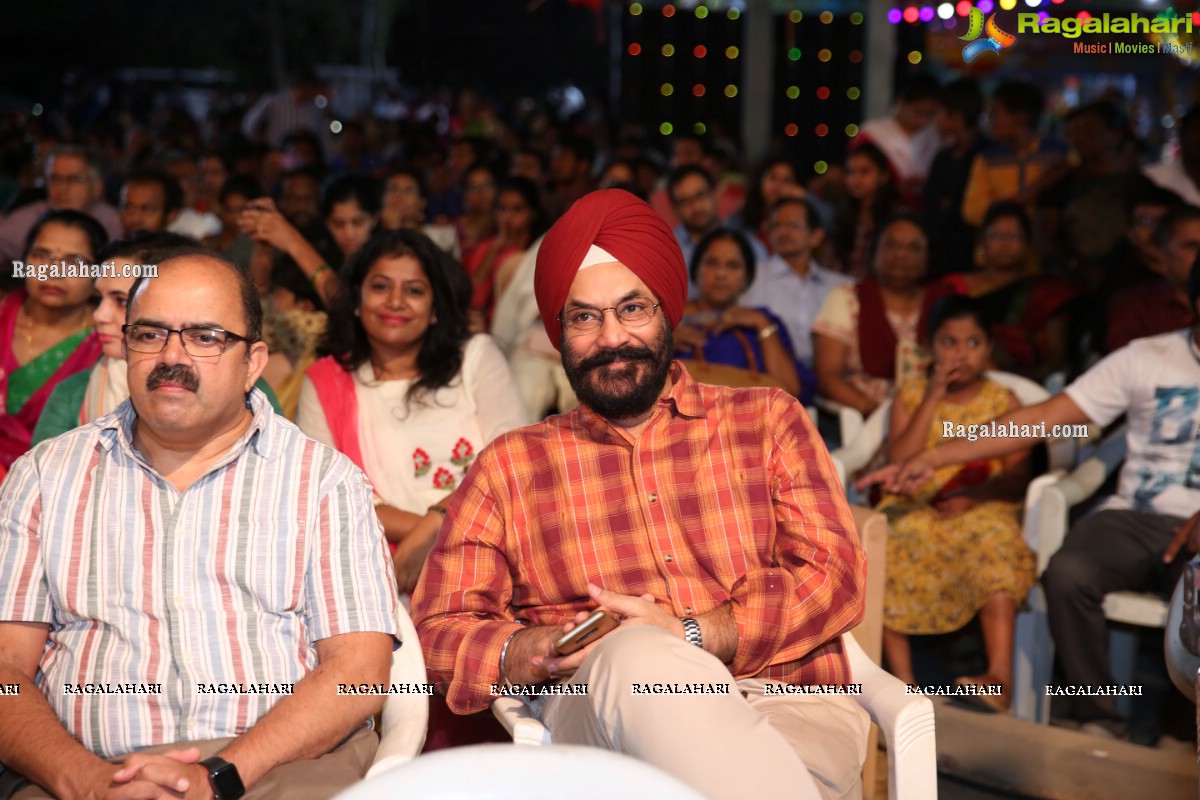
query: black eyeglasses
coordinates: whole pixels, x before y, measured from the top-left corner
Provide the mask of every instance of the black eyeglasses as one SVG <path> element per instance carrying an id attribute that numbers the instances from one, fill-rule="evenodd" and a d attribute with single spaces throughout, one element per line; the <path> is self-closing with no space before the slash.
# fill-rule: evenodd
<path id="1" fill-rule="evenodd" d="M 158 354 L 164 350 L 171 334 L 179 334 L 185 352 L 194 357 L 219 357 L 231 343 L 239 341 L 251 343 L 249 338 L 216 327 L 193 327 L 185 329 L 170 329 L 158 326 L 138 324 L 125 324 L 122 328 L 127 348 L 135 353 Z"/>

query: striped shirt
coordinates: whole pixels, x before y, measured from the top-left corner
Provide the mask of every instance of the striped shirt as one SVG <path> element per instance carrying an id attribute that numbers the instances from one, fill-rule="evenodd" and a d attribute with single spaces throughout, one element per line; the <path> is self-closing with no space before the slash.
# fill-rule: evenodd
<path id="1" fill-rule="evenodd" d="M 730 670 L 736 678 L 756 676 L 792 683 L 849 683 L 849 666 L 837 637 L 862 618 L 865 556 L 829 456 L 801 404 L 776 388 L 737 390 L 695 383 L 677 361 L 672 367 L 673 384 L 633 446 L 597 413 L 583 407 L 501 436 L 485 449 L 454 497 L 413 598 L 413 611 L 430 675 L 458 714 L 487 708 L 490 684 L 499 683 L 499 656 L 506 638 L 523 624 L 558 625 L 592 605 L 585 588 L 589 581 L 624 595 L 653 594 L 660 606 L 677 616 L 701 614 L 729 601 L 738 628 L 738 645 Z"/>
<path id="2" fill-rule="evenodd" d="M 260 390 L 249 399 L 254 421 L 228 454 L 182 493 L 153 470 L 132 446 L 133 407 L 129 401 L 99 420 L 41 444 L 14 463 L 0 498 L 0 620 L 50 624 L 48 643 L 36 681 L 66 728 L 91 752 L 109 758 L 151 745 L 240 735 L 265 714 L 281 695 L 209 693 L 213 684 L 294 685 L 317 666 L 316 641 L 340 634 L 369 631 L 394 634 L 397 597 L 394 576 L 365 476 L 343 455 L 304 436 L 294 425 L 272 412 Z M 66 684 L 155 684 L 161 694 L 99 694 L 67 692 Z"/>

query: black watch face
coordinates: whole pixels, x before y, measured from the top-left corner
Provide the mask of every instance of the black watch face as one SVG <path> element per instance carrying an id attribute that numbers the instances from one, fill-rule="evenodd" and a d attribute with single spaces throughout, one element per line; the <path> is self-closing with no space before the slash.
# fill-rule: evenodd
<path id="1" fill-rule="evenodd" d="M 218 800 L 237 800 L 243 796 L 245 792 L 244 786 L 235 766 L 219 759 L 211 759 L 204 762 L 209 769 L 212 788 Z"/>

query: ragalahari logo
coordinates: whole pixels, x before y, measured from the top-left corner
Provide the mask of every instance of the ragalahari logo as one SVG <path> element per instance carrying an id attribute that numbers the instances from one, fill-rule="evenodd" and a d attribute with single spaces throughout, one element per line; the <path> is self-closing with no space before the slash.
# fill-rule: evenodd
<path id="1" fill-rule="evenodd" d="M 974 8 L 970 11 L 968 33 L 959 39 L 969 42 L 962 51 L 964 62 L 969 63 L 984 52 L 993 52 L 997 53 L 1015 43 L 1016 36 L 1008 33 L 999 28 L 996 22 L 994 13 L 989 16 L 985 27 L 982 10 Z M 987 39 L 978 38 L 986 31 Z"/>

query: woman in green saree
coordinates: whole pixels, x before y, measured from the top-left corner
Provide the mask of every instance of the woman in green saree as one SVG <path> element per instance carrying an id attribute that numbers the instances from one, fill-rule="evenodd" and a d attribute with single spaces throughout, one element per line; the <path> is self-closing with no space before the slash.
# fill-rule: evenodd
<path id="1" fill-rule="evenodd" d="M 24 278 L 24 285 L 10 292 L 0 303 L 0 435 L 0 465 L 6 468 L 30 447 L 32 432 L 51 392 L 59 382 L 77 372 L 90 368 L 101 354 L 100 342 L 92 328 L 91 298 L 93 281 L 87 269 L 80 272 L 86 277 L 52 277 L 48 268 L 40 278 L 36 271 L 40 265 L 55 265 L 60 273 L 72 265 L 93 265 L 96 252 L 108 239 L 102 226 L 86 213 L 64 210 L 48 212 L 35 224 L 26 240 L 24 264 L 33 266 L 35 273 Z"/>

